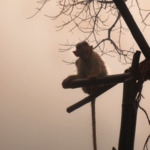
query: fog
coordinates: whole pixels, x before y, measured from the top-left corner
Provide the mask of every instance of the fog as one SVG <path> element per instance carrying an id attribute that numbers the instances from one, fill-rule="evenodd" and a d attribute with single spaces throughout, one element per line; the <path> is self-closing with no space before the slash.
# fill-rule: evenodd
<path id="1" fill-rule="evenodd" d="M 81 89 L 63 89 L 61 85 L 62 80 L 70 74 L 75 74 L 76 70 L 74 65 L 68 65 L 61 60 L 66 60 L 73 61 L 77 58 L 73 56 L 71 51 L 63 53 L 59 52 L 60 45 L 59 44 L 64 42 L 67 38 L 73 38 L 73 36 L 65 29 L 59 32 L 55 28 L 57 21 L 53 21 L 43 15 L 46 13 L 55 13 L 56 10 L 53 3 L 49 2 L 47 6 L 45 6 L 41 12 L 31 19 L 26 19 L 34 13 L 37 6 L 36 1 L 32 0 L 7 0 L 3 1 L 1 0 L 0 3 L 0 122 L 0 149 L 3 150 L 81 150 L 92 150 L 91 112 L 89 103 L 69 115 L 66 111 L 67 107 L 82 99 L 87 95 L 83 93 Z M 118 144 L 120 128 L 122 101 L 122 92 L 123 85 L 119 84 L 98 98 L 96 104 L 97 129 L 98 149 L 105 150 L 110 150 L 114 145 L 117 149 Z M 135 150 L 141 150 L 149 133 L 150 128 L 149 128 L 147 120 L 143 112 L 139 109 L 138 114 L 135 141 Z M 116 57 L 103 56 L 103 59 L 108 67 L 110 74 L 122 73 L 130 65 L 124 65 L 120 63 Z M 150 113 L 150 99 L 149 90 L 150 86 L 148 81 L 144 86 L 143 94 L 146 99 L 142 99 L 141 105 Z M 150 34 L 148 30 L 145 30 L 145 36 L 149 43 Z"/>

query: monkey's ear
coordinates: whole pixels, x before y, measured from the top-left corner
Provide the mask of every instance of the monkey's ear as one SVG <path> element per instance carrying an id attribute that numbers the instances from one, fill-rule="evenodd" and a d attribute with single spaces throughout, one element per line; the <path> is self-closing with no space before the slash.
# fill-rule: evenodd
<path id="1" fill-rule="evenodd" d="M 74 55 L 77 57 L 79 57 L 79 55 L 77 51 L 73 51 Z"/>

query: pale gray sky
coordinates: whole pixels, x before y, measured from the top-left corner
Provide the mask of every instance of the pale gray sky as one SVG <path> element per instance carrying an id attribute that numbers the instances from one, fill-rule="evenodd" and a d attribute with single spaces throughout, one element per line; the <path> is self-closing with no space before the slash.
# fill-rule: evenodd
<path id="1" fill-rule="evenodd" d="M 60 42 L 61 43 L 68 38 L 73 38 L 73 35 L 67 32 L 67 29 L 57 32 L 55 26 L 58 21 L 53 21 L 43 15 L 46 13 L 53 13 L 56 11 L 54 3 L 49 2 L 48 4 L 38 15 L 31 19 L 25 19 L 32 15 L 35 10 L 34 8 L 37 7 L 36 1 L 32 0 L 6 0 L 4 1 L 0 0 L 0 122 L 0 149 L 3 150 L 81 150 L 92 150 L 92 139 L 91 122 L 90 103 L 69 115 L 66 111 L 67 107 L 82 99 L 86 96 L 80 89 L 71 89 L 65 90 L 61 87 L 61 83 L 64 78 L 70 74 L 75 74 L 77 69 L 72 65 L 67 65 L 61 61 L 66 58 L 71 61 L 76 59 L 71 52 L 62 53 L 58 52 Z M 97 111 L 97 127 L 98 149 L 106 150 L 110 149 L 114 146 L 117 147 L 118 143 L 120 127 L 122 94 L 122 83 L 97 99 L 96 107 Z M 139 110 L 138 114 L 136 135 L 135 142 L 135 150 L 141 150 L 150 130 L 146 118 L 143 113 Z M 103 59 L 106 63 L 111 73 L 112 74 L 121 73 L 128 67 L 118 62 L 118 59 L 104 56 Z M 142 100 L 142 104 L 150 114 L 150 108 L 149 81 L 144 86 L 143 96 L 146 98 Z M 145 36 L 150 43 L 149 36 L 150 38 L 149 30 L 147 30 Z"/>

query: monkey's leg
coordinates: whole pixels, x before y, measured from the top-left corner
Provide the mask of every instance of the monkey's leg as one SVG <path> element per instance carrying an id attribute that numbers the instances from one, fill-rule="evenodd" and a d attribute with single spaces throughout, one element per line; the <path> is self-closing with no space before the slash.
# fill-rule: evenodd
<path id="1" fill-rule="evenodd" d="M 96 121 L 95 108 L 95 100 L 94 98 L 91 102 L 91 106 L 92 118 L 92 124 L 93 138 L 93 146 L 94 150 L 97 150 L 97 146 L 96 135 Z"/>

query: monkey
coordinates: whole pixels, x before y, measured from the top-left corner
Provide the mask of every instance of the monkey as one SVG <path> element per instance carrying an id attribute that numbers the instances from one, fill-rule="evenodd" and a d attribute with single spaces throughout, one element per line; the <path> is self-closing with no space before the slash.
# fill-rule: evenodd
<path id="1" fill-rule="evenodd" d="M 87 78 L 93 80 L 97 78 L 98 77 L 103 77 L 107 75 L 107 70 L 104 62 L 101 58 L 99 54 L 94 51 L 93 50 L 93 46 L 88 44 L 86 41 L 85 41 L 78 43 L 76 46 L 76 50 L 74 51 L 73 52 L 76 57 L 78 57 L 75 64 L 76 64 L 77 70 L 77 75 L 71 75 L 66 78 L 62 83 L 63 87 L 64 86 L 71 81 L 77 79 L 82 79 Z M 94 150 L 97 150 L 96 139 L 96 130 L 95 113 L 95 100 L 94 98 L 91 102 L 92 118 L 93 137 L 93 144 Z M 88 86 L 82 87 L 82 90 L 86 93 L 91 95 L 97 92 L 101 89 L 103 85 L 95 85 L 93 86 Z"/>
<path id="2" fill-rule="evenodd" d="M 65 79 L 64 80 L 62 84 L 65 87 L 66 84 L 71 81 L 77 79 L 85 79 L 83 78 L 95 79 L 97 77 L 102 77 L 107 75 L 107 70 L 103 60 L 101 58 L 98 53 L 94 52 L 93 50 L 93 46 L 88 46 L 90 45 L 86 42 L 84 41 L 82 42 L 77 44 L 76 47 L 76 51 L 73 51 L 73 52 L 76 57 L 80 57 L 76 60 L 76 64 L 75 62 L 77 69 L 77 75 L 73 75 L 69 76 Z M 96 93 L 99 89 L 96 88 L 103 86 L 101 85 L 97 85 L 99 86 L 94 85 L 96 86 L 90 86 L 84 87 L 82 88 L 85 93 L 91 94 Z"/>

